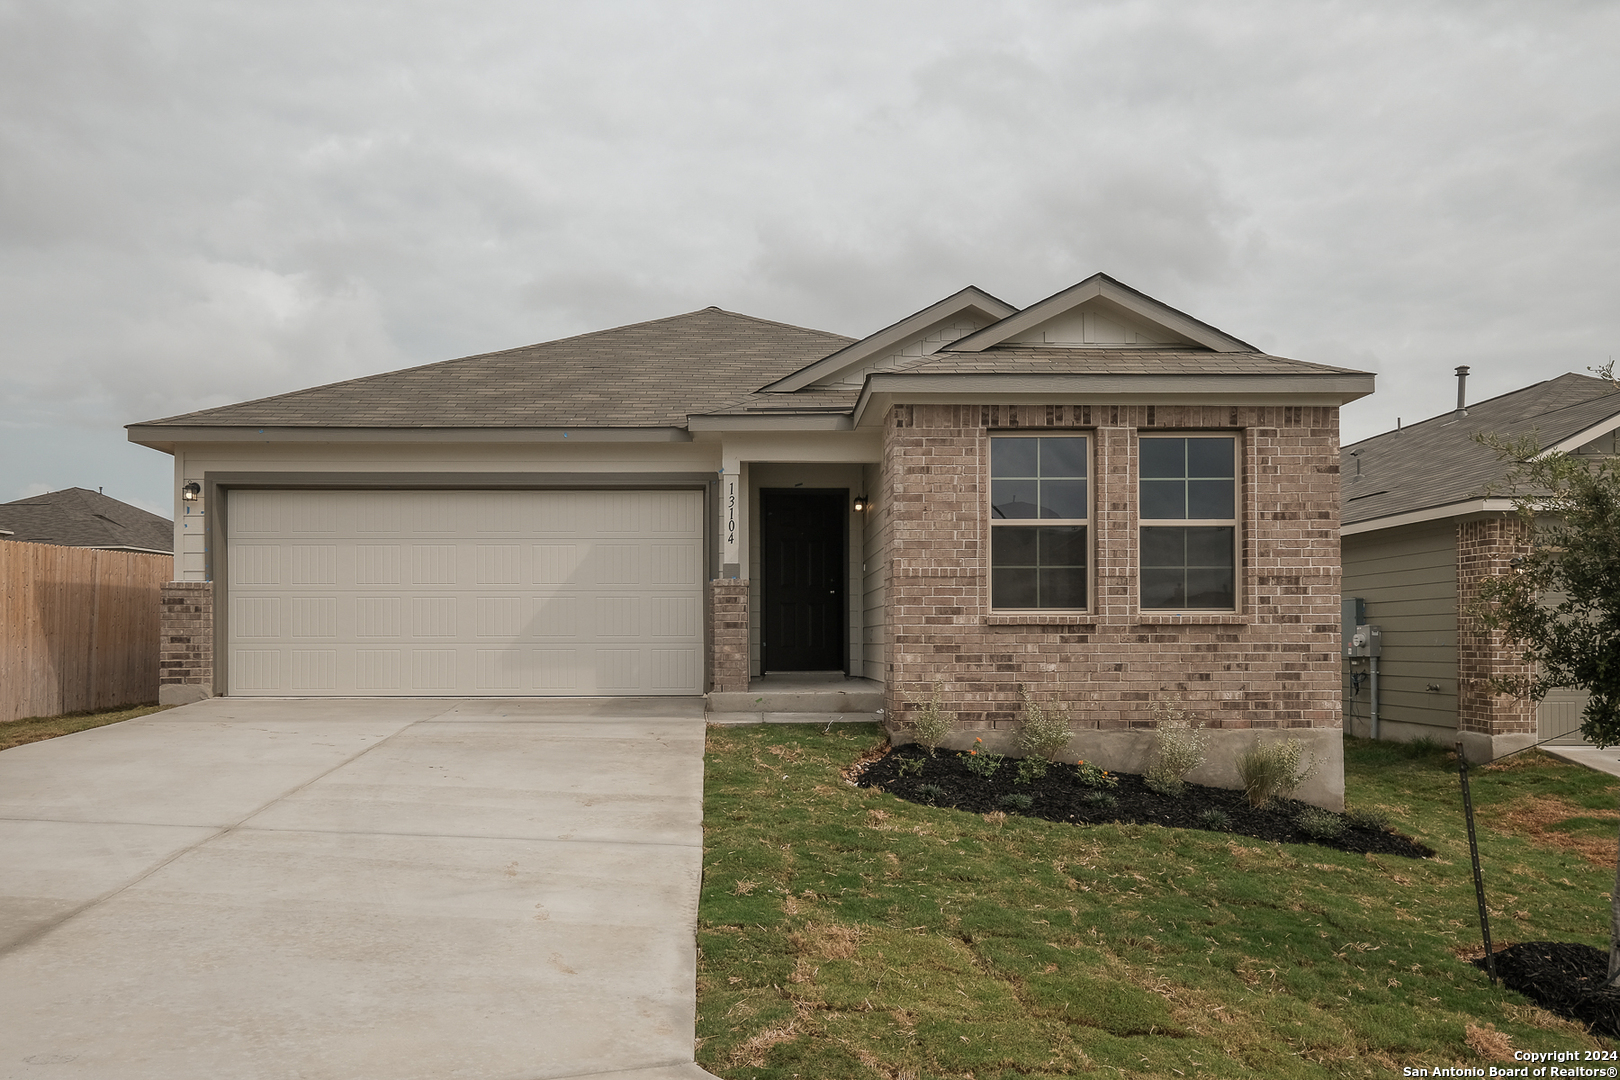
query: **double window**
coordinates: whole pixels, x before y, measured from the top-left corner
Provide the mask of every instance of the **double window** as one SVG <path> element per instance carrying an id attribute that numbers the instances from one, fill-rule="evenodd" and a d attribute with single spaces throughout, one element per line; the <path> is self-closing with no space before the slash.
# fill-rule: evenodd
<path id="1" fill-rule="evenodd" d="M 1085 436 L 1008 437 L 991 439 L 991 603 L 998 609 L 1083 609 L 1088 605 L 1089 441 Z"/>
<path id="2" fill-rule="evenodd" d="M 990 439 L 990 535 L 991 607 L 1000 610 L 1053 609 L 1085 610 L 1089 604 L 1091 475 L 1089 438 L 1081 435 L 1003 435 Z M 1236 553 L 1238 530 L 1238 439 L 1231 435 L 1146 435 L 1139 437 L 1138 552 L 1140 607 L 1145 610 L 1233 610 L 1237 604 Z"/>

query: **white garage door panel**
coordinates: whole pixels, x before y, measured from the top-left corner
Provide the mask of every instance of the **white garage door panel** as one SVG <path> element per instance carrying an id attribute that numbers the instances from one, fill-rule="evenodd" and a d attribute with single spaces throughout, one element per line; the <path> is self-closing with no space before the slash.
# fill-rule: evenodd
<path id="1" fill-rule="evenodd" d="M 228 504 L 229 692 L 242 695 L 556 695 L 701 694 L 702 495 L 697 492 L 284 492 L 231 492 Z"/>

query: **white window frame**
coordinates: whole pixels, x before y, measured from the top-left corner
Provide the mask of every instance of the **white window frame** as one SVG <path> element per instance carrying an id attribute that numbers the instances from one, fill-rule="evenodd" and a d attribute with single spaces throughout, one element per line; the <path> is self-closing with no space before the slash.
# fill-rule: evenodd
<path id="1" fill-rule="evenodd" d="M 996 613 L 1084 614 L 1093 611 L 1095 603 L 1095 567 L 1096 535 L 1094 510 L 1097 504 L 1097 479 L 1095 465 L 1096 437 L 1094 429 L 1069 429 L 1043 428 L 1036 430 L 990 431 L 985 446 L 984 477 L 984 518 L 987 530 L 985 540 L 986 610 Z M 995 440 L 1015 438 L 1085 439 L 1086 518 L 1038 518 L 998 519 L 994 517 L 993 494 L 994 477 L 993 446 Z M 1034 528 L 1043 527 L 1081 526 L 1085 528 L 1085 554 L 1084 581 L 1086 604 L 1081 607 L 997 607 L 994 602 L 994 529 Z"/>
<path id="2" fill-rule="evenodd" d="M 1137 433 L 1135 493 L 1137 511 L 1136 546 L 1136 585 L 1140 611 L 1158 614 L 1170 613 L 1229 614 L 1242 613 L 1245 589 L 1244 570 L 1242 559 L 1244 530 L 1245 452 L 1242 432 L 1227 430 L 1188 430 Z M 1232 443 L 1233 495 L 1232 517 L 1228 518 L 1149 518 L 1142 514 L 1142 443 L 1156 439 L 1200 439 L 1226 439 Z M 1156 527 L 1228 527 L 1232 529 L 1231 559 L 1232 563 L 1233 599 L 1231 607 L 1149 607 L 1143 598 L 1143 530 Z"/>

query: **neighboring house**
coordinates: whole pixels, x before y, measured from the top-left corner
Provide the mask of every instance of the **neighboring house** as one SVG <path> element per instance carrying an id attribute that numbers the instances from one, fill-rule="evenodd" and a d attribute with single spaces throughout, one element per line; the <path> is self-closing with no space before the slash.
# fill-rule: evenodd
<path id="1" fill-rule="evenodd" d="M 1529 538 L 1504 483 L 1511 466 L 1475 437 L 1483 433 L 1513 438 L 1533 433 L 1543 449 L 1590 455 L 1614 455 L 1620 420 L 1620 392 L 1607 380 L 1567 373 L 1464 409 L 1460 367 L 1458 409 L 1343 448 L 1343 503 L 1341 531 L 1345 597 L 1365 600 L 1365 622 L 1382 628 L 1378 702 L 1380 737 L 1406 741 L 1427 736 L 1449 745 L 1460 737 L 1470 760 L 1487 760 L 1542 740 L 1577 741 L 1585 695 L 1574 691 L 1556 691 L 1540 704 L 1485 692 L 1484 681 L 1495 675 L 1522 672 L 1521 648 L 1473 627 L 1465 611 L 1481 580 L 1507 570 L 1513 558 L 1527 551 Z M 1360 736 L 1370 733 L 1371 688 L 1366 678 L 1368 660 L 1347 663 L 1357 685 L 1346 684 L 1347 729 Z"/>
<path id="2" fill-rule="evenodd" d="M 493 695 L 686 694 L 743 690 L 761 672 L 839 671 L 883 684 L 891 732 L 937 687 L 962 721 L 961 739 L 1007 742 L 1024 688 L 1073 712 L 1077 753 L 1118 765 L 1140 762 L 1154 698 L 1179 694 L 1212 725 L 1214 773 L 1230 780 L 1234 755 L 1270 728 L 1301 736 L 1325 764 L 1311 798 L 1341 805 L 1337 410 L 1373 390 L 1371 374 L 1276 357 L 1100 274 L 1021 311 L 971 286 L 860 340 L 713 309 L 132 425 L 130 440 L 174 454 L 179 576 L 165 611 L 185 644 L 166 660 L 165 701 L 208 695 Z"/>
<path id="3" fill-rule="evenodd" d="M 0 504 L 0 539 L 66 546 L 169 555 L 174 552 L 172 521 L 94 491 L 76 487 Z"/>

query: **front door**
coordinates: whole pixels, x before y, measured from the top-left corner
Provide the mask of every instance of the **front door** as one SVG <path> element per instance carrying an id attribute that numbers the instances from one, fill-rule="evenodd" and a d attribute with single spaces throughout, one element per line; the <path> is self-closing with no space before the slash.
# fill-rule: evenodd
<path id="1" fill-rule="evenodd" d="M 843 489 L 761 489 L 762 671 L 845 671 L 846 582 L 848 575 L 845 550 L 848 492 Z"/>

